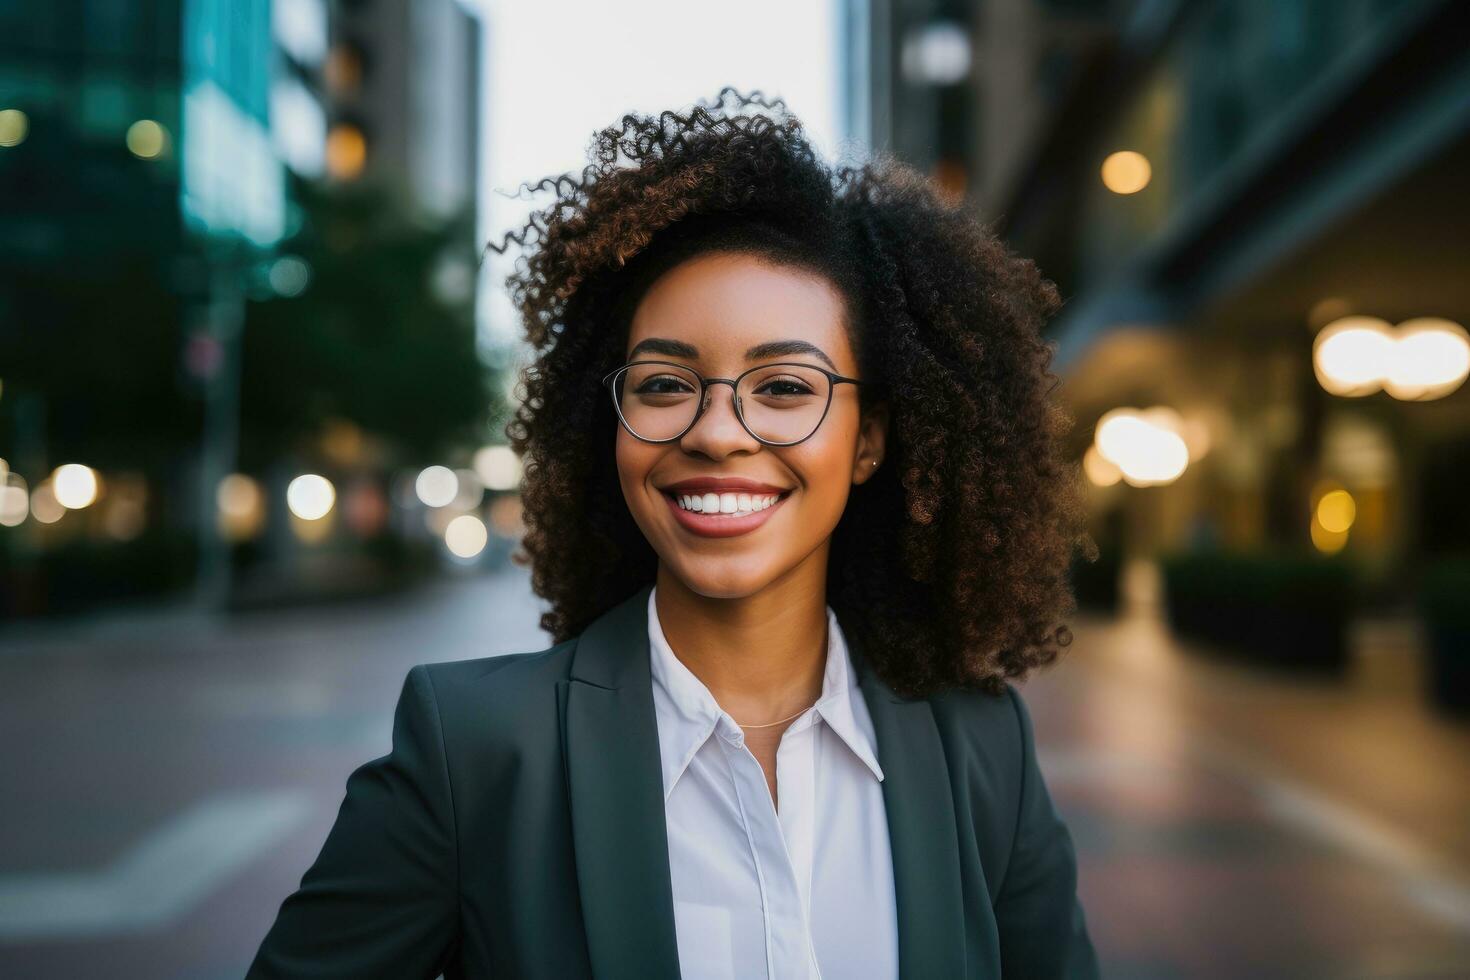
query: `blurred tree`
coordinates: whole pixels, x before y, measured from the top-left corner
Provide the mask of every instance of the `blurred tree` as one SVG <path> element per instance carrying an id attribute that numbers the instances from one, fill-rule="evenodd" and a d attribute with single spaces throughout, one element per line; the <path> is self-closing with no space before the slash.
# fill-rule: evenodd
<path id="1" fill-rule="evenodd" d="M 344 189 L 303 185 L 297 198 L 302 213 L 298 231 L 281 245 L 281 256 L 259 270 L 246 311 L 242 356 L 240 469 L 254 470 L 319 436 L 329 421 L 344 418 L 385 442 L 405 465 L 440 460 L 449 449 L 474 447 L 487 440 L 490 420 L 499 413 L 491 373 L 475 352 L 474 298 L 477 256 L 470 213 L 437 223 L 414 217 L 391 193 L 365 185 Z"/>

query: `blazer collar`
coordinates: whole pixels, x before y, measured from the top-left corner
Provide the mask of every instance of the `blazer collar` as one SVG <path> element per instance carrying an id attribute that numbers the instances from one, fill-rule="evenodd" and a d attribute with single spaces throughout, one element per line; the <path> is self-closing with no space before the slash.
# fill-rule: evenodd
<path id="1" fill-rule="evenodd" d="M 558 685 L 578 882 L 593 974 L 599 977 L 677 978 L 679 974 L 658 734 L 652 691 L 647 603 L 653 585 L 649 583 L 590 623 L 578 639 L 568 680 Z M 900 972 L 903 979 L 963 975 L 965 958 L 963 908 L 955 811 L 944 751 L 929 701 L 900 699 L 866 664 L 856 622 L 840 610 L 836 612 L 874 724 L 893 859 L 898 919 Z"/>

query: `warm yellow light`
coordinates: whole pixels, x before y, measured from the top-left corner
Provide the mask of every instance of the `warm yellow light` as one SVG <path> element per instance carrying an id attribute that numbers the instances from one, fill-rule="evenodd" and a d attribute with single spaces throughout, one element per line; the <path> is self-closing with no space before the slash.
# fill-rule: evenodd
<path id="1" fill-rule="evenodd" d="M 1354 520 L 1356 511 L 1354 499 L 1347 491 L 1339 489 L 1325 493 L 1319 500 L 1315 512 L 1316 522 L 1327 532 L 1333 534 L 1345 534 L 1350 528 Z"/>
<path id="2" fill-rule="evenodd" d="M 27 115 L 21 110 L 13 108 L 0 109 L 0 147 L 11 147 L 16 146 L 23 142 L 28 134 L 29 122 Z"/>
<path id="3" fill-rule="evenodd" d="M 168 146 L 168 132 L 158 121 L 150 119 L 141 119 L 134 122 L 127 130 L 125 139 L 128 150 L 141 159 L 155 159 L 163 155 Z"/>
<path id="4" fill-rule="evenodd" d="M 1176 410 L 1161 406 L 1144 411 L 1131 408 L 1119 408 L 1106 413 L 1096 425 L 1094 443 L 1100 455 L 1119 469 L 1124 480 L 1132 486 L 1150 486 L 1171 483 L 1183 473 L 1189 462 L 1189 450 L 1181 434 L 1183 424 Z"/>
<path id="5" fill-rule="evenodd" d="M 259 534 L 265 526 L 265 494 L 260 484 L 250 476 L 240 473 L 232 473 L 223 478 L 216 487 L 217 526 L 224 537 L 234 541 L 246 540 Z"/>
<path id="6" fill-rule="evenodd" d="M 1462 326 L 1450 320 L 1439 318 L 1417 318 L 1398 324 L 1397 338 L 1384 381 L 1384 387 L 1392 397 L 1404 400 L 1430 400 L 1443 397 L 1460 387 L 1470 373 L 1470 337 Z"/>
<path id="7" fill-rule="evenodd" d="M 87 507 L 97 498 L 98 482 L 95 471 L 85 465 L 77 463 L 68 463 L 56 468 L 50 478 L 55 498 L 60 505 L 69 509 L 79 509 Z"/>
<path id="8" fill-rule="evenodd" d="M 473 558 L 483 550 L 488 540 L 488 533 L 485 525 L 476 515 L 463 514 L 454 518 L 447 526 L 444 533 L 446 545 L 452 553 L 461 558 Z"/>
<path id="9" fill-rule="evenodd" d="M 1146 157 L 1135 151 L 1124 150 L 1112 153 L 1104 161 L 1101 168 L 1101 179 L 1109 190 L 1120 195 L 1126 195 L 1136 193 L 1147 186 L 1151 178 L 1151 165 Z"/>
<path id="10" fill-rule="evenodd" d="M 321 475 L 307 473 L 296 477 L 287 486 L 287 504 L 292 514 L 304 520 L 315 521 L 327 515 L 332 508 L 335 501 L 335 490 L 331 482 Z"/>
<path id="11" fill-rule="evenodd" d="M 1331 531 L 1325 528 L 1314 519 L 1311 525 L 1311 536 L 1313 544 L 1319 551 L 1328 554 L 1340 551 L 1346 544 L 1348 537 L 1347 531 Z"/>
<path id="12" fill-rule="evenodd" d="M 339 123 L 330 130 L 326 143 L 326 165 L 328 173 L 335 179 L 350 180 L 359 176 L 365 167 L 367 147 L 365 136 L 358 127 L 347 123 Z"/>
<path id="13" fill-rule="evenodd" d="M 1331 322 L 1316 335 L 1313 347 L 1314 370 L 1321 386 L 1330 393 L 1350 397 L 1359 397 L 1373 393 L 1381 387 L 1395 345 L 1395 335 L 1391 326 L 1380 318 L 1365 316 L 1350 316 Z"/>
<path id="14" fill-rule="evenodd" d="M 221 513 L 232 518 L 248 518 L 255 514 L 263 505 L 263 494 L 258 482 L 245 474 L 233 473 L 222 479 L 217 488 L 217 505 Z"/>
<path id="15" fill-rule="evenodd" d="M 1351 316 L 1334 321 L 1322 329 L 1313 344 L 1314 368 L 1320 384 L 1328 393 L 1358 398 L 1383 389 L 1400 400 L 1429 400 L 1443 397 L 1459 388 L 1470 374 L 1470 336 L 1460 324 L 1441 318 L 1419 318 L 1406 321 L 1395 328 L 1377 317 Z"/>
<path id="16" fill-rule="evenodd" d="M 1096 445 L 1091 445 L 1084 454 L 1083 461 L 1084 472 L 1092 484 L 1102 487 L 1114 485 L 1122 478 L 1121 470 L 1113 463 L 1101 455 Z"/>

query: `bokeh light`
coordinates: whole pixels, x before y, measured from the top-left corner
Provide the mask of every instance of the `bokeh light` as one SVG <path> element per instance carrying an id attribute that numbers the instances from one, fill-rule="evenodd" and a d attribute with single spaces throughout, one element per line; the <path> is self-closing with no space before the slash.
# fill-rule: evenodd
<path id="1" fill-rule="evenodd" d="M 17 146 L 25 140 L 29 130 L 29 120 L 26 114 L 21 110 L 13 108 L 0 109 L 0 147 L 10 147 Z"/>
<path id="2" fill-rule="evenodd" d="M 1152 172 L 1151 165 L 1144 155 L 1135 151 L 1123 150 L 1110 154 L 1104 161 L 1101 167 L 1101 178 L 1108 190 L 1121 195 L 1133 194 L 1144 189 L 1150 183 Z"/>
<path id="3" fill-rule="evenodd" d="M 278 258 L 272 263 L 268 275 L 268 280 L 272 289 L 279 295 L 286 298 L 293 298 L 303 293 L 309 284 L 311 272 L 310 265 L 300 257 L 292 255 L 286 255 Z"/>
<path id="4" fill-rule="evenodd" d="M 140 119 L 131 124 L 126 132 L 125 141 L 130 152 L 140 159 L 158 159 L 168 150 L 168 132 L 158 121 L 150 119 Z"/>
<path id="5" fill-rule="evenodd" d="M 1347 397 L 1362 397 L 1383 390 L 1399 400 L 1430 400 L 1444 397 L 1459 388 L 1470 373 L 1470 336 L 1460 324 L 1443 318 L 1427 317 L 1407 320 L 1396 328 L 1378 317 L 1354 315 L 1331 322 L 1318 333 L 1313 346 L 1313 366 L 1320 385 L 1331 394 Z"/>
<path id="6" fill-rule="evenodd" d="M 3 481 L 0 481 L 0 525 L 11 527 L 18 526 L 24 522 L 29 513 L 29 491 L 25 480 L 17 474 L 7 473 Z"/>
<path id="7" fill-rule="evenodd" d="M 1384 388 L 1393 397 L 1403 400 L 1429 400 L 1444 397 L 1460 387 L 1470 372 L 1470 337 L 1462 326 L 1452 321 L 1440 318 L 1417 318 L 1400 324 L 1397 329 L 1397 337 L 1384 378 Z"/>
<path id="8" fill-rule="evenodd" d="M 363 172 L 366 163 L 367 147 L 366 139 L 361 129 L 349 123 L 340 123 L 333 126 L 329 132 L 326 145 L 326 163 L 328 174 L 336 180 L 353 180 Z"/>
<path id="9" fill-rule="evenodd" d="M 1315 513 L 1316 519 L 1327 532 L 1334 533 L 1344 533 L 1352 526 L 1356 512 L 1354 500 L 1346 490 L 1336 489 L 1323 494 L 1317 504 Z"/>
<path id="10" fill-rule="evenodd" d="M 304 520 L 311 521 L 317 520 L 327 515 L 331 510 L 335 501 L 335 490 L 332 483 L 321 475 L 309 473 L 295 477 L 287 486 L 287 504 L 292 514 Z"/>
<path id="11" fill-rule="evenodd" d="M 1172 408 L 1161 406 L 1141 411 L 1134 408 L 1119 408 L 1106 413 L 1098 422 L 1095 429 L 1094 445 L 1102 458 L 1116 466 L 1127 483 L 1138 487 L 1170 484 L 1183 473 L 1189 462 L 1189 451 L 1182 434 L 1183 424 L 1178 412 Z"/>
<path id="12" fill-rule="evenodd" d="M 432 465 L 422 470 L 418 475 L 415 482 L 415 491 L 419 499 L 424 505 L 435 508 L 448 506 L 454 501 L 459 491 L 459 479 L 454 471 L 442 465 Z"/>
<path id="13" fill-rule="evenodd" d="M 477 516 L 470 514 L 461 514 L 449 522 L 444 533 L 444 540 L 449 550 L 459 558 L 473 558 L 482 552 L 488 540 L 486 525 Z"/>
<path id="14" fill-rule="evenodd" d="M 521 478 L 521 462 L 509 445 L 482 446 L 475 454 L 473 462 L 474 469 L 484 486 L 491 490 L 501 491 L 513 489 L 519 485 Z"/>
<path id="15" fill-rule="evenodd" d="M 66 509 L 57 499 L 51 482 L 47 480 L 37 485 L 30 494 L 30 513 L 39 522 L 43 524 L 54 524 L 64 516 Z"/>
<path id="16" fill-rule="evenodd" d="M 67 509 L 80 509 L 89 506 L 97 497 L 99 485 L 95 471 L 89 467 L 78 463 L 68 463 L 55 468 L 50 479 L 57 502 Z"/>

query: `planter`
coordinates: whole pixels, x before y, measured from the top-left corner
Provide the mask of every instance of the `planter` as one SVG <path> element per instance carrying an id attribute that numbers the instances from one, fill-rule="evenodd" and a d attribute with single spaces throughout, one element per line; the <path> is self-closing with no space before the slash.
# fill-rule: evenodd
<path id="1" fill-rule="evenodd" d="M 1457 717 L 1470 717 L 1470 608 L 1470 557 L 1443 560 L 1427 568 L 1421 582 L 1419 605 L 1424 622 L 1427 647 L 1426 695 L 1431 704 L 1443 713 Z"/>
<path id="2" fill-rule="evenodd" d="M 1172 628 L 1180 635 L 1219 647 L 1253 661 L 1280 668 L 1339 673 L 1348 666 L 1347 622 L 1354 603 L 1354 578 L 1351 568 L 1341 559 L 1291 553 L 1241 553 L 1210 551 L 1172 555 L 1162 559 L 1166 612 Z"/>

